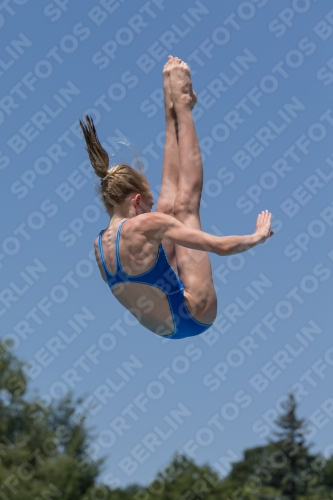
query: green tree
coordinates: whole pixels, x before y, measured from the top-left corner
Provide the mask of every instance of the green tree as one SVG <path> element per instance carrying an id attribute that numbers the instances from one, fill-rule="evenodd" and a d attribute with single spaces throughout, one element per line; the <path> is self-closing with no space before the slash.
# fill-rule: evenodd
<path id="1" fill-rule="evenodd" d="M 28 393 L 27 382 L 22 368 L 23 364 L 0 343 L 0 500 L 52 500 L 58 498 L 65 500 L 283 500 L 333 500 L 333 457 L 326 461 L 321 455 L 314 455 L 309 452 L 310 445 L 305 444 L 306 422 L 296 416 L 297 405 L 294 397 L 290 394 L 286 411 L 276 422 L 278 429 L 273 435 L 277 440 L 270 439 L 267 445 L 244 450 L 244 459 L 234 463 L 228 476 L 223 479 L 207 464 L 199 466 L 185 456 L 176 455 L 163 471 L 158 473 L 153 481 L 146 487 L 135 485 L 111 490 L 108 486 L 96 483 L 105 458 L 94 460 L 89 457 L 89 448 L 94 438 L 90 430 L 85 427 L 85 417 L 75 418 L 76 406 L 82 402 L 81 397 L 73 402 L 71 394 L 57 402 L 45 407 L 37 396 Z"/>
<path id="2" fill-rule="evenodd" d="M 305 439 L 307 428 L 306 420 L 297 418 L 296 414 L 297 404 L 294 396 L 291 392 L 288 397 L 286 412 L 280 416 L 276 422 L 279 429 L 272 434 L 279 439 L 272 443 L 276 450 L 276 463 L 270 468 L 275 482 L 272 486 L 276 486 L 282 490 L 282 494 L 289 500 L 297 500 L 299 496 L 307 494 L 314 480 L 317 476 L 314 472 L 313 465 L 318 457 L 309 453 L 309 449 L 312 445 L 307 445 Z M 274 465 L 276 470 L 274 472 Z"/>
<path id="3" fill-rule="evenodd" d="M 181 455 L 175 455 L 172 460 L 165 469 L 158 473 L 155 478 L 146 488 L 142 488 L 137 494 L 133 496 L 132 500 L 171 500 L 220 500 L 222 491 L 222 482 L 219 476 L 209 465 L 205 464 L 201 466 L 196 465 L 191 459 Z"/>
<path id="4" fill-rule="evenodd" d="M 296 417 L 297 404 L 294 397 L 291 393 L 288 397 L 286 411 L 275 421 L 278 429 L 271 434 L 277 439 L 270 439 L 267 445 L 245 450 L 243 460 L 233 464 L 231 471 L 223 483 L 228 494 L 226 498 L 233 497 L 248 500 L 315 500 L 333 498 L 327 494 L 333 490 L 333 459 L 327 461 L 320 455 L 312 455 L 309 450 L 312 444 L 306 445 L 306 437 L 307 425 L 305 420 Z"/>
<path id="5" fill-rule="evenodd" d="M 332 490 L 333 492 L 333 457 L 332 457 L 326 461 L 324 466 L 323 469 L 323 481 L 326 487 Z M 333 494 L 332 497 L 333 499 Z"/>
<path id="6" fill-rule="evenodd" d="M 79 423 L 74 417 L 76 405 L 80 403 L 80 399 L 73 403 L 69 395 L 57 403 L 44 408 L 36 396 L 28 398 L 26 378 L 22 369 L 23 364 L 4 345 L 0 343 L 0 500 L 40 500 L 58 498 L 65 500 L 81 500 L 90 498 L 95 488 L 95 481 L 104 460 L 94 461 L 90 460 L 87 451 L 92 438 L 84 426 L 84 418 Z"/>

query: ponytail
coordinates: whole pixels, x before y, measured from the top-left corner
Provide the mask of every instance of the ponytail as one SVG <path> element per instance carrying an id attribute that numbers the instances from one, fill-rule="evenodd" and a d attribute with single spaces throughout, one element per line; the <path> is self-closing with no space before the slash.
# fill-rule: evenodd
<path id="1" fill-rule="evenodd" d="M 85 115 L 86 124 L 80 120 L 80 125 L 85 139 L 87 151 L 93 168 L 97 176 L 101 178 L 101 184 L 99 192 L 105 207 L 108 212 L 112 212 L 115 205 L 121 205 L 131 193 L 139 193 L 144 196 L 148 196 L 150 192 L 148 181 L 143 171 L 139 172 L 130 166 L 122 164 L 115 166 L 108 170 L 110 161 L 108 154 L 100 143 L 92 118 Z"/>
<path id="2" fill-rule="evenodd" d="M 83 132 L 86 144 L 86 149 L 88 153 L 91 163 L 95 171 L 96 175 L 102 178 L 106 176 L 108 171 L 109 163 L 109 157 L 107 153 L 99 141 L 95 127 L 92 118 L 85 114 L 86 124 L 85 124 L 80 120 L 80 125 Z"/>

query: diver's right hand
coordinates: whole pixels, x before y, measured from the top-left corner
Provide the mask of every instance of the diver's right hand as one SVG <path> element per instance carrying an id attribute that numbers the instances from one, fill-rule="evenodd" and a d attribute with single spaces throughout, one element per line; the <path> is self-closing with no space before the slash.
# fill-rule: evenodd
<path id="1" fill-rule="evenodd" d="M 263 243 L 270 237 L 275 233 L 271 230 L 271 224 L 272 214 L 266 210 L 265 211 L 258 215 L 256 223 L 256 228 L 255 232 L 259 239 L 258 243 Z"/>

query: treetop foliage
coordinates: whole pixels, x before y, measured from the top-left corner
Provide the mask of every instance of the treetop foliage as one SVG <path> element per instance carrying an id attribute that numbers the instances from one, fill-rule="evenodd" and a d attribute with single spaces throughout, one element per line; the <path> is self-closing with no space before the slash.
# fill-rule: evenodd
<path id="1" fill-rule="evenodd" d="M 176 454 L 165 468 L 158 472 L 152 483 L 146 486 L 132 485 L 126 488 L 112 489 L 107 485 L 97 483 L 106 457 L 97 460 L 90 457 L 89 448 L 94 439 L 93 433 L 85 424 L 85 416 L 76 417 L 75 411 L 84 398 L 74 401 L 71 394 L 58 401 L 45 406 L 38 395 L 29 393 L 27 381 L 22 368 L 23 364 L 0 342 L 0 500 L 51 500 L 59 498 L 63 500 L 322 500 L 333 499 L 333 458 L 326 460 L 320 455 L 311 454 L 305 438 L 307 421 L 296 417 L 297 403 L 290 393 L 286 411 L 276 422 L 278 430 L 273 433 L 267 445 L 246 449 L 242 460 L 232 464 L 229 474 L 222 479 L 208 463 L 200 466 L 187 457 Z"/>

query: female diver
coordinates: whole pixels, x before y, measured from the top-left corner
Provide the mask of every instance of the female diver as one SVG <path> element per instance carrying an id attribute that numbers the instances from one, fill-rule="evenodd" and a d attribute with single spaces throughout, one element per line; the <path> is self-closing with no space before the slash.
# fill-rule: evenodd
<path id="1" fill-rule="evenodd" d="M 192 115 L 192 109 L 196 102 L 196 95 L 192 88 L 189 66 L 179 59 L 169 56 L 163 71 L 166 131 L 161 190 L 155 212 L 150 212 L 154 203 L 147 179 L 144 174 L 126 165 L 118 165 L 108 170 L 109 158 L 98 139 L 92 119 L 87 116 L 85 125 L 80 121 L 91 163 L 97 175 L 102 179 L 100 193 L 110 219 L 109 227 L 100 233 L 95 242 L 96 259 L 102 276 L 119 302 L 132 313 L 143 326 L 156 334 L 172 339 L 179 339 L 200 334 L 212 326 L 217 314 L 217 299 L 212 278 L 212 273 L 208 251 L 223 256 L 243 252 L 264 241 L 271 236 L 271 215 L 267 210 L 258 215 L 254 235 L 218 237 L 202 231 L 199 211 L 203 180 L 203 173 L 201 155 Z"/>

